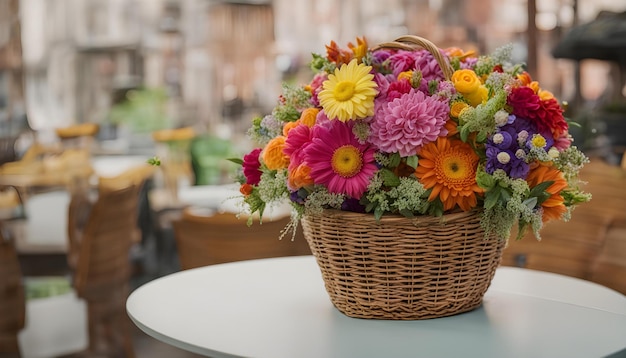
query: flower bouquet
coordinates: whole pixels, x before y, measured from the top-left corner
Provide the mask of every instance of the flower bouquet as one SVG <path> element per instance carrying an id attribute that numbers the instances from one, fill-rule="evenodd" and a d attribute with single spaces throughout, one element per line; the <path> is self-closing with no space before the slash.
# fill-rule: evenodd
<path id="1" fill-rule="evenodd" d="M 248 135 L 260 145 L 242 159 L 241 192 L 250 212 L 262 214 L 268 205 L 289 200 L 294 209 L 293 230 L 302 222 L 306 237 L 320 267 L 330 299 L 341 312 L 354 317 L 396 319 L 415 319 L 440 317 L 477 308 L 500 261 L 501 252 L 515 225 L 519 239 L 530 229 L 537 237 L 544 222 L 559 219 L 567 220 L 574 206 L 591 198 L 581 191 L 577 173 L 588 160 L 573 144 L 561 104 L 517 64 L 510 63 L 511 47 L 504 47 L 485 57 L 455 48 L 440 49 L 427 40 L 414 36 L 406 36 L 370 49 L 364 38 L 341 49 L 334 41 L 326 47 L 326 55 L 313 55 L 311 67 L 315 73 L 311 82 L 304 86 L 286 86 L 272 114 L 254 120 Z"/>

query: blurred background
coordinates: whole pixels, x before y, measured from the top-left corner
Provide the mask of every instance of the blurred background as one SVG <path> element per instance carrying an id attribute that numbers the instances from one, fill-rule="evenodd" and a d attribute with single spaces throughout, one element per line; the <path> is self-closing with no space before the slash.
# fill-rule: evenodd
<path id="1" fill-rule="evenodd" d="M 107 208 L 118 218 L 124 231 L 81 240 L 100 241 L 100 253 L 129 257 L 123 268 L 106 268 L 107 272 L 128 272 L 123 281 L 105 291 L 120 294 L 100 299 L 127 322 L 125 300 L 131 290 L 153 279 L 185 268 L 183 251 L 185 234 L 203 242 L 234 239 L 219 236 L 225 232 L 258 242 L 261 232 L 237 219 L 229 229 L 222 226 L 240 209 L 231 199 L 240 195 L 232 180 L 238 167 L 224 158 L 240 157 L 254 146 L 245 134 L 254 117 L 268 115 L 277 102 L 282 83 L 304 84 L 311 80 L 310 53 L 323 53 L 332 39 L 342 47 L 364 35 L 371 46 L 407 34 L 423 36 L 442 48 L 452 46 L 487 54 L 501 46 L 512 43 L 514 62 L 523 62 L 531 75 L 565 104 L 567 118 L 579 124 L 570 128 L 577 146 L 593 159 L 584 176 L 595 199 L 577 209 L 569 226 L 549 225 L 541 245 L 526 237 L 530 247 L 510 245 L 503 264 L 555 272 L 590 280 L 626 293 L 626 163 L 623 154 L 626 149 L 626 0 L 121 0 L 0 0 L 0 327 L 11 318 L 12 350 L 17 351 L 17 334 L 22 357 L 60 357 L 87 349 L 86 357 L 93 356 L 94 340 L 86 337 L 103 316 L 92 317 L 92 295 L 72 278 L 85 270 L 75 239 L 89 232 L 86 225 L 113 226 L 90 214 L 93 206 L 111 205 L 110 188 L 133 187 L 127 207 Z M 96 356 L 133 356 L 133 344 L 139 357 L 196 357 L 147 337 L 130 323 L 112 329 L 122 334 L 125 349 L 109 342 L 121 354 Z M 219 262 L 270 256 L 310 254 L 306 241 L 298 239 L 299 246 L 277 245 L 276 253 L 226 249 Z M 200 228 L 174 230 L 187 219 L 205 222 Z M 113 239 L 122 240 L 123 253 L 108 254 Z M 192 246 L 185 251 L 201 256 L 213 253 Z M 145 164 L 154 155 L 163 159 L 159 168 Z M 275 244 L 278 231 L 267 234 L 267 242 Z M 5 337 L 0 329 L 0 358 Z M 283 228 L 290 218 L 282 212 Z M 202 265 L 217 262 L 213 257 Z"/>
<path id="2" fill-rule="evenodd" d="M 370 44 L 387 41 L 403 34 L 415 34 L 428 38 L 441 47 L 456 46 L 487 53 L 504 44 L 513 43 L 515 60 L 525 63 L 535 78 L 569 104 L 568 116 L 573 119 L 594 121 L 592 128 L 581 128 L 579 145 L 594 147 L 605 143 L 599 135 L 613 133 L 607 126 L 617 125 L 613 113 L 623 111 L 624 87 L 624 18 L 625 2 L 610 0 L 389 0 L 384 2 L 364 0 L 108 0 L 0 0 L 0 128 L 3 136 L 23 136 L 16 149 L 24 151 L 33 140 L 55 141 L 54 129 L 80 123 L 99 124 L 96 152 L 152 154 L 154 149 L 149 133 L 160 129 L 193 126 L 198 132 L 230 140 L 239 149 L 247 149 L 245 132 L 252 117 L 269 113 L 276 102 L 283 81 L 303 82 L 309 78 L 308 62 L 312 52 L 324 53 L 324 45 L 335 39 L 342 47 L 357 36 L 365 36 Z M 615 31 L 621 31 L 621 43 L 613 43 L 615 50 L 598 60 L 598 49 L 581 49 L 575 40 L 583 41 L 585 33 L 568 40 L 571 29 L 610 17 L 591 31 L 598 46 L 600 41 L 619 38 Z M 607 113 L 604 117 L 588 114 L 589 107 Z M 613 145 L 623 146 L 622 138 L 609 138 Z M 554 50 L 559 46 L 566 46 L 557 54 Z"/>

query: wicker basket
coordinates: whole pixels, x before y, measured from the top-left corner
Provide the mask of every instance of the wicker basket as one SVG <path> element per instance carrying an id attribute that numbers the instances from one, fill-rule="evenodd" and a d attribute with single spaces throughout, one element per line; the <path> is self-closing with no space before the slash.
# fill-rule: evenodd
<path id="1" fill-rule="evenodd" d="M 347 316 L 359 318 L 405 320 L 426 319 L 448 316 L 472 310 L 479 306 L 500 261 L 505 242 L 494 237 L 486 238 L 480 223 L 480 212 L 476 211 L 447 214 L 442 217 L 422 216 L 410 219 L 400 216 L 384 216 L 378 222 L 372 214 L 365 214 L 335 210 L 325 210 L 321 215 L 304 215 L 302 222 L 305 236 L 320 268 L 327 292 L 336 308 Z"/>

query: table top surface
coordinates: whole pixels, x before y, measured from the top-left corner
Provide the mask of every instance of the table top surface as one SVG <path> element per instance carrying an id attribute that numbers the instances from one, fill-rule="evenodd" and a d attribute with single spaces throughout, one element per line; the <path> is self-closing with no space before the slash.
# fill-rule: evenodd
<path id="1" fill-rule="evenodd" d="M 395 357 L 415 356 L 436 357 L 468 356 L 485 357 L 597 357 L 626 352 L 626 296 L 594 283 L 560 275 L 517 268 L 499 267 L 480 308 L 473 311 L 449 317 L 417 321 L 366 320 L 347 317 L 334 308 L 324 288 L 320 271 L 312 256 L 247 261 L 211 266 L 179 272 L 152 281 L 135 290 L 128 298 L 127 307 L 129 315 L 136 325 L 151 336 L 183 349 L 211 357 Z"/>

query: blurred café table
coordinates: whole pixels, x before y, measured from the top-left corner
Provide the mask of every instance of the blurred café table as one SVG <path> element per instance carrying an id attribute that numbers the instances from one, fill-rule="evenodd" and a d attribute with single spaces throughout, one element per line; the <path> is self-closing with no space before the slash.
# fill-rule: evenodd
<path id="1" fill-rule="evenodd" d="M 32 276 L 65 274 L 67 267 L 68 234 L 67 229 L 72 180 L 83 178 L 95 187 L 99 178 L 114 177 L 136 166 L 145 165 L 147 158 L 142 156 L 130 156 L 126 155 L 112 156 L 76 157 L 72 155 L 62 155 L 37 162 L 31 162 L 13 165 L 7 172 L 0 171 L 0 187 L 13 187 L 21 196 L 20 211 L 23 215 L 18 218 L 0 217 L 7 229 L 14 238 L 16 248 L 24 274 Z M 66 165 L 75 159 L 72 165 Z"/>

